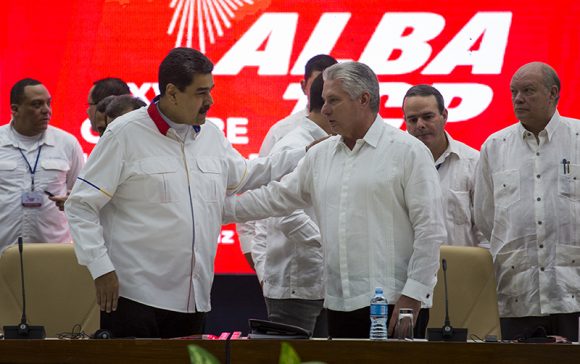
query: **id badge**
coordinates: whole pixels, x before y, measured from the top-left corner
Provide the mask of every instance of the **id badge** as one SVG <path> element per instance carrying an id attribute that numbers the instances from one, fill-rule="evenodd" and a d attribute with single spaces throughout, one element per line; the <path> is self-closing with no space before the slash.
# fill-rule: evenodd
<path id="1" fill-rule="evenodd" d="M 41 207 L 43 199 L 43 195 L 40 192 L 36 191 L 28 191 L 22 193 L 21 197 L 22 207 L 36 208 Z"/>

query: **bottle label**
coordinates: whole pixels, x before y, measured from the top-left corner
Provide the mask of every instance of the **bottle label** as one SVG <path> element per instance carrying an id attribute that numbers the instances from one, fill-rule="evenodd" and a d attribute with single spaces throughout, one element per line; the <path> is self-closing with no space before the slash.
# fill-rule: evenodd
<path id="1" fill-rule="evenodd" d="M 387 305 L 383 304 L 374 304 L 370 305 L 370 314 L 374 316 L 386 316 L 387 314 Z"/>

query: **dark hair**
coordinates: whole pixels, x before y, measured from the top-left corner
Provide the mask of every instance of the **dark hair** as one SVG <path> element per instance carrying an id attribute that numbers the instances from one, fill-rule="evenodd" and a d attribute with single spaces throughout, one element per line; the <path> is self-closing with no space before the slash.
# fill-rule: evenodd
<path id="1" fill-rule="evenodd" d="M 109 95 L 97 103 L 96 107 L 96 111 L 104 114 L 108 106 L 114 98 L 119 97 L 116 95 Z"/>
<path id="2" fill-rule="evenodd" d="M 123 80 L 116 78 L 109 77 L 95 81 L 93 84 L 94 86 L 92 90 L 91 95 L 92 100 L 95 105 L 97 104 L 107 96 L 116 95 L 131 94 L 130 90 L 127 84 Z"/>
<path id="3" fill-rule="evenodd" d="M 405 100 L 409 97 L 416 96 L 420 96 L 425 97 L 430 96 L 434 96 L 437 102 L 438 109 L 440 113 L 444 113 L 445 108 L 443 95 L 437 89 L 430 85 L 424 84 L 420 84 L 411 87 L 406 93 L 403 99 L 403 106 Z"/>
<path id="4" fill-rule="evenodd" d="M 319 54 L 309 59 L 305 65 L 305 69 L 304 80 L 308 80 L 311 76 L 313 72 L 317 71 L 322 72 L 327 68 L 337 63 L 336 59 L 328 55 L 323 54 Z"/>
<path id="5" fill-rule="evenodd" d="M 324 81 L 321 73 L 314 80 L 311 85 L 310 90 L 309 107 L 309 111 L 320 112 L 324 103 L 324 101 L 322 97 L 322 93 Z"/>
<path id="6" fill-rule="evenodd" d="M 130 95 L 123 95 L 115 97 L 111 100 L 106 108 L 105 114 L 112 119 L 114 119 L 130 111 L 136 110 L 147 105 L 144 101 L 137 97 Z"/>
<path id="7" fill-rule="evenodd" d="M 174 84 L 182 93 L 192 82 L 195 74 L 208 74 L 212 72 L 214 65 L 203 53 L 191 48 L 180 47 L 172 49 L 160 64 L 158 77 L 160 96 L 164 96 L 168 84 Z"/>
<path id="8" fill-rule="evenodd" d="M 24 94 L 24 90 L 26 86 L 34 86 L 42 84 L 40 81 L 33 79 L 29 78 L 25 78 L 15 83 L 11 89 L 10 96 L 10 104 L 17 104 L 19 105 L 22 101 Z"/>

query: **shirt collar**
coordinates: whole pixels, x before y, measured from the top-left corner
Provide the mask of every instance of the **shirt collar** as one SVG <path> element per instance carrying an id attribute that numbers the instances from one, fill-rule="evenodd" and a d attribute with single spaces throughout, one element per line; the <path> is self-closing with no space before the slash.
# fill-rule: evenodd
<path id="1" fill-rule="evenodd" d="M 15 135 L 15 131 L 12 126 L 12 119 L 6 126 L 6 132 L 1 134 L 0 135 L 0 146 L 11 145 L 16 148 L 19 148 L 19 145 L 16 139 Z M 50 130 L 50 125 L 42 135 L 38 141 L 38 145 L 47 145 L 52 146 L 56 145 L 55 138 L 54 134 Z"/>
<path id="2" fill-rule="evenodd" d="M 541 133 L 545 131 L 547 135 L 547 140 L 550 141 L 558 128 L 562 124 L 559 112 L 556 110 L 548 123 L 543 131 L 539 132 Z M 520 121 L 518 124 L 518 136 L 519 134 L 523 140 L 531 133 L 526 129 Z"/>
<path id="3" fill-rule="evenodd" d="M 374 148 L 376 148 L 378 144 L 380 138 L 386 125 L 383 119 L 377 114 L 376 118 L 362 139 L 363 142 Z M 345 145 L 341 136 L 337 141 L 335 148 L 335 152 L 341 147 L 346 147 L 346 143 Z"/>
<path id="4" fill-rule="evenodd" d="M 304 128 L 315 140 L 328 136 L 328 134 L 317 124 L 313 121 L 307 117 L 304 118 L 304 123 L 302 124 Z"/>
<path id="5" fill-rule="evenodd" d="M 171 126 L 165 121 L 169 119 L 166 116 L 162 114 L 158 107 L 158 102 L 161 96 L 157 95 L 153 100 L 147 109 L 148 114 L 155 124 L 161 134 L 166 135 Z M 197 135 L 200 131 L 201 127 L 198 125 L 191 125 Z"/>
<path id="6" fill-rule="evenodd" d="M 456 155 L 459 159 L 461 159 L 461 155 L 458 151 L 456 142 L 450 135 L 447 131 L 444 131 L 445 134 L 448 142 L 448 146 L 441 156 L 435 162 L 436 165 L 439 165 L 445 162 L 446 159 L 452 154 Z"/>

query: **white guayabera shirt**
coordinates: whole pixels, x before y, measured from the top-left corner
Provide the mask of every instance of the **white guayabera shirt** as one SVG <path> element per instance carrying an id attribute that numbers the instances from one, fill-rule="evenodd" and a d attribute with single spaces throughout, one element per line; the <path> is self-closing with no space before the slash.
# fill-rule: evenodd
<path id="1" fill-rule="evenodd" d="M 488 243 L 477 228 L 473 216 L 474 181 L 476 164 L 479 158 L 479 151 L 453 139 L 450 135 L 446 133 L 449 144 L 447 149 L 435 162 L 439 174 L 443 197 L 447 235 L 446 244 L 458 246 L 477 246 L 481 243 Z"/>
<path id="2" fill-rule="evenodd" d="M 476 174 L 475 207 L 476 223 L 490 243 L 495 265 L 500 317 L 540 316 L 555 313 L 580 312 L 580 120 L 561 117 L 557 111 L 546 127 L 538 136 L 539 141 L 519 123 L 510 126 L 490 136 L 483 146 Z"/>
<path id="3" fill-rule="evenodd" d="M 407 134 L 388 125 L 378 116 L 363 138 L 359 140 L 351 151 L 338 136 L 332 137 L 313 147 L 294 171 L 279 182 L 272 182 L 268 186 L 225 200 L 225 219 L 246 220 L 285 215 L 296 209 L 312 205 L 319 224 L 322 240 L 326 291 L 325 307 L 338 311 L 349 311 L 368 306 L 376 286 L 384 287 L 386 298 L 394 304 L 402 294 L 423 302 L 424 307 L 430 307 L 439 263 L 439 246 L 446 238 L 442 209 L 440 184 L 431 153 L 422 142 Z"/>
<path id="4" fill-rule="evenodd" d="M 259 157 L 264 157 L 270 154 L 272 147 L 287 134 L 299 126 L 302 121 L 307 115 L 308 111 L 304 109 L 289 115 L 275 123 L 268 131 L 262 142 L 259 152 Z M 252 248 L 252 241 L 256 233 L 254 222 L 236 223 L 236 229 L 237 231 L 241 249 L 243 253 L 250 253 Z"/>
<path id="5" fill-rule="evenodd" d="M 303 210 L 297 210 L 285 217 L 274 217 L 262 220 L 256 222 L 256 232 L 252 245 L 252 254 L 258 278 L 263 284 L 263 292 L 265 297 L 277 299 L 308 299 L 312 300 L 324 298 L 323 287 L 323 261 L 320 235 L 312 207 L 308 206 Z M 312 142 L 328 135 L 325 131 L 312 121 L 305 117 L 295 129 L 275 144 L 271 151 L 272 154 L 284 151 L 308 146 Z"/>

